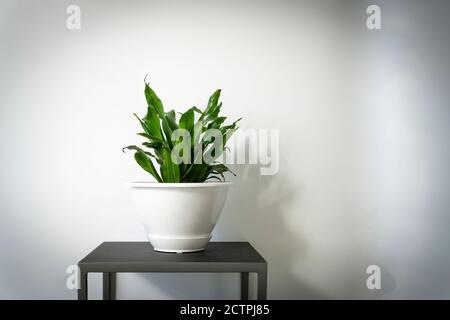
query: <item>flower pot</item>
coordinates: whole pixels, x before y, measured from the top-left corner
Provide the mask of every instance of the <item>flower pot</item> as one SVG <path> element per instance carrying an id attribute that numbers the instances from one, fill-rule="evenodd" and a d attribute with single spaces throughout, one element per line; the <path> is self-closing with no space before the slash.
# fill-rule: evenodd
<path id="1" fill-rule="evenodd" d="M 230 184 L 230 182 L 182 183 L 163 183 L 141 182 L 133 182 L 127 184 L 131 188 L 133 200 L 142 221 L 149 241 L 156 251 L 180 253 L 202 251 L 211 237 L 211 233 L 221 213 Z"/>

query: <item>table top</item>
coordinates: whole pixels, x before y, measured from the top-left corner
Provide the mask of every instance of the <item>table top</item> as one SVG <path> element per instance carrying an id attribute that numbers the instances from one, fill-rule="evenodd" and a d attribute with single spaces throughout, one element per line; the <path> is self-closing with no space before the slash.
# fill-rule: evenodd
<path id="1" fill-rule="evenodd" d="M 104 242 L 95 249 L 79 262 L 79 266 L 100 265 L 107 265 L 112 264 L 116 265 L 131 264 L 154 264 L 165 265 L 169 264 L 208 263 L 218 263 L 222 264 L 233 263 L 250 263 L 265 264 L 266 262 L 262 256 L 247 242 L 209 242 L 204 251 L 200 252 L 176 254 L 178 253 L 164 253 L 155 251 L 149 242 Z"/>

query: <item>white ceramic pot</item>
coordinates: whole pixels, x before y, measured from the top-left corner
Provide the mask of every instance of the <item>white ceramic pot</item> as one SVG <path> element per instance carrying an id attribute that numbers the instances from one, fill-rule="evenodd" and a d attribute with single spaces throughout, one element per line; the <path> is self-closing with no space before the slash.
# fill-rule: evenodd
<path id="1" fill-rule="evenodd" d="M 133 182 L 128 184 L 132 191 L 132 198 L 143 223 L 148 239 L 156 251 L 183 253 L 184 252 L 194 252 L 203 250 L 211 237 L 211 233 L 221 213 L 227 194 L 230 182 L 182 183 L 163 183 L 141 182 Z"/>

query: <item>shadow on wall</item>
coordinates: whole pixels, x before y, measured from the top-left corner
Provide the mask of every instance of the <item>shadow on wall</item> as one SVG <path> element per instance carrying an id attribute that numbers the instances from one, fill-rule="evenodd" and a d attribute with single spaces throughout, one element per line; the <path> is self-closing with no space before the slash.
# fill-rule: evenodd
<path id="1" fill-rule="evenodd" d="M 366 286 L 366 266 L 379 262 L 362 248 L 352 246 L 342 252 L 348 257 L 336 263 L 338 280 L 329 282 L 328 287 L 335 288 L 334 295 L 310 284 L 317 282 L 317 276 L 309 281 L 307 272 L 312 270 L 305 267 L 305 272 L 295 269 L 302 265 L 310 266 L 314 243 L 308 243 L 299 226 L 302 222 L 304 213 L 294 210 L 302 200 L 301 182 L 296 181 L 281 170 L 276 175 L 268 176 L 260 175 L 260 165 L 243 165 L 232 168 L 238 174 L 229 193 L 225 207 L 214 233 L 213 241 L 249 241 L 264 257 L 268 263 L 268 299 L 328 299 L 334 297 L 376 299 L 387 297 L 397 287 L 393 276 L 387 269 L 382 267 L 382 290 L 369 290 Z M 239 295 L 239 280 L 237 274 L 220 275 L 214 274 L 195 274 L 188 276 L 184 274 L 162 275 L 143 275 L 139 275 L 139 280 L 156 287 L 168 298 L 183 299 L 237 299 Z M 357 232 L 352 236 L 355 227 L 345 230 L 357 245 L 361 239 Z M 322 258 L 314 263 L 330 263 L 326 256 L 331 250 L 324 250 Z M 254 279 L 251 279 L 250 297 L 255 297 Z M 334 241 L 342 241 L 338 236 Z M 349 243 L 342 242 L 342 246 Z"/>
<path id="2" fill-rule="evenodd" d="M 299 272 L 293 268 L 297 265 L 306 262 L 310 254 L 307 240 L 297 226 L 291 225 L 292 221 L 299 221 L 298 216 L 303 213 L 293 210 L 294 202 L 301 200 L 302 192 L 299 182 L 294 181 L 288 176 L 280 172 L 272 176 L 265 176 L 260 174 L 260 166 L 254 165 L 249 165 L 240 167 L 237 173 L 239 179 L 234 183 L 234 187 L 229 197 L 229 206 L 224 214 L 222 222 L 227 222 L 226 230 L 234 228 L 242 239 L 250 242 L 264 257 L 268 263 L 268 299 L 329 299 L 333 297 L 314 287 L 299 277 Z M 365 266 L 376 263 L 367 252 L 353 252 L 348 265 L 339 265 L 343 279 L 339 292 L 342 297 L 349 298 L 381 299 L 394 291 L 397 285 L 393 276 L 386 267 L 381 266 L 381 290 L 368 290 L 365 286 L 365 279 L 369 276 L 365 274 L 356 274 L 365 270 Z"/>
<path id="3" fill-rule="evenodd" d="M 316 290 L 299 279 L 292 271 L 294 261 L 301 261 L 307 252 L 307 244 L 301 234 L 292 230 L 289 226 L 289 209 L 293 201 L 301 196 L 301 191 L 297 185 L 292 184 L 289 178 L 280 172 L 272 176 L 266 176 L 260 175 L 260 165 L 248 165 L 239 167 L 236 171 L 239 178 L 235 183 L 229 198 L 230 205 L 222 222 L 228 223 L 227 229 L 234 228 L 239 234 L 242 239 L 250 242 L 264 257 L 268 263 L 268 299 L 308 299 L 327 298 L 324 294 Z"/>
<path id="4" fill-rule="evenodd" d="M 294 232 L 289 226 L 288 210 L 294 199 L 301 197 L 301 190 L 290 182 L 288 177 L 279 173 L 272 176 L 261 176 L 259 165 L 247 165 L 233 168 L 238 177 L 235 181 L 228 197 L 227 203 L 214 234 L 214 241 L 249 241 L 264 257 L 268 263 L 268 299 L 327 299 L 326 295 L 310 286 L 296 276 L 292 269 L 295 261 L 301 261 L 307 251 L 307 245 L 301 235 Z M 188 277 L 182 274 L 160 275 L 140 274 L 138 279 L 158 288 L 165 294 L 176 299 L 237 299 L 239 295 L 239 286 L 238 275 L 232 275 L 196 274 Z M 256 295 L 252 287 L 254 282 L 252 278 L 250 291 L 251 297 Z"/>

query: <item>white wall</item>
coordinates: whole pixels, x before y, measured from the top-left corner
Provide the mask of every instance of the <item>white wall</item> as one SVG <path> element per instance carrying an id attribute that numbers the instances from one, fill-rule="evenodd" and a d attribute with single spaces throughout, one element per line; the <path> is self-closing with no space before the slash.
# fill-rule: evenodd
<path id="1" fill-rule="evenodd" d="M 74 264 L 103 240 L 146 240 L 124 185 L 125 181 L 148 178 L 135 164 L 130 154 L 123 155 L 120 148 L 136 141 L 137 124 L 131 113 L 144 111 L 143 78 L 148 72 L 152 85 L 168 107 L 181 111 L 192 105 L 204 105 L 213 89 L 223 88 L 224 112 L 232 117 L 243 116 L 242 128 L 280 129 L 280 170 L 276 176 L 260 176 L 258 166 L 234 166 L 238 174 L 213 239 L 250 241 L 269 262 L 268 298 L 450 298 L 448 236 L 449 180 L 448 103 L 449 53 L 445 2 L 383 1 L 112 1 L 0 1 L 0 9 L 0 205 L 0 298 L 75 299 L 76 293 L 65 288 L 66 266 Z M 120 275 L 118 281 L 118 299 L 238 298 L 238 279 L 236 275 Z M 382 9 L 382 31 L 368 31 L 365 26 L 367 4 L 378 3 Z M 376 292 L 366 289 L 366 266 L 377 263 L 382 269 L 382 290 Z M 81 6 L 82 30 L 70 31 L 66 29 L 66 8 L 70 3 Z M 100 298 L 100 277 L 92 276 L 91 297 Z"/>

